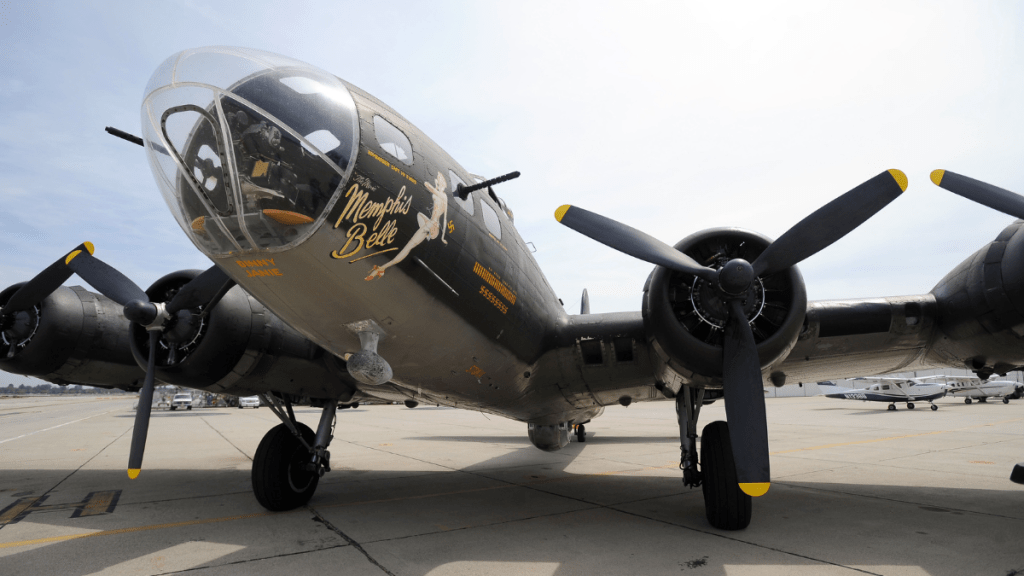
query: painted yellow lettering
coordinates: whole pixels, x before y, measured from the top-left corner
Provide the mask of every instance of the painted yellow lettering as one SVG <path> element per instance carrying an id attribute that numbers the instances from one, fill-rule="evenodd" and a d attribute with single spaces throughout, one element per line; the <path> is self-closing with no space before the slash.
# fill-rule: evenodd
<path id="1" fill-rule="evenodd" d="M 347 240 L 341 250 L 332 251 L 331 256 L 336 259 L 342 259 L 347 258 L 359 252 L 364 247 L 364 236 L 367 230 L 366 224 L 358 223 L 349 228 L 347 235 Z M 347 251 L 354 240 L 358 243 L 355 246 L 351 251 Z"/>

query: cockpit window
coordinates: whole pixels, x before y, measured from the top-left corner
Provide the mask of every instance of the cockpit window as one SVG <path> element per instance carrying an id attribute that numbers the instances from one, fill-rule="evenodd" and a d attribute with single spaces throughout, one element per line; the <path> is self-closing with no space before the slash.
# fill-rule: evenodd
<path id="1" fill-rule="evenodd" d="M 373 120 L 376 139 L 382 148 L 389 154 L 410 167 L 413 163 L 412 147 L 408 137 L 398 128 L 380 116 L 374 116 Z"/>
<path id="2" fill-rule="evenodd" d="M 514 216 L 513 212 L 509 209 L 504 201 L 499 197 L 495 193 L 492 188 L 488 188 L 488 192 L 490 196 L 505 214 L 509 218 L 510 222 L 514 223 Z"/>
<path id="3" fill-rule="evenodd" d="M 487 202 L 480 202 L 484 223 L 487 229 L 496 239 L 501 240 L 501 228 L 497 213 L 495 211 Z"/>
<path id="4" fill-rule="evenodd" d="M 196 245 L 208 255 L 253 251 L 272 251 L 300 242 L 311 235 L 338 197 L 337 192 L 349 174 L 358 145 L 358 125 L 353 98 L 340 80 L 311 66 L 276 55 L 248 49 L 215 47 L 182 52 L 168 59 L 150 79 L 143 105 L 143 134 L 154 175 L 177 220 Z"/>
<path id="5" fill-rule="evenodd" d="M 460 185 L 465 186 L 465 182 L 453 171 L 449 170 L 450 191 L 454 199 L 456 204 L 471 216 L 474 215 L 474 201 L 472 193 L 468 195 L 465 199 L 460 198 L 457 191 Z"/>

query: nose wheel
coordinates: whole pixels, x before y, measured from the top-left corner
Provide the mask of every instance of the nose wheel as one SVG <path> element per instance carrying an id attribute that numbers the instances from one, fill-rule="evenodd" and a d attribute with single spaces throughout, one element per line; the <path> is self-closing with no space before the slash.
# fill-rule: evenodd
<path id="1" fill-rule="evenodd" d="M 283 423 L 269 430 L 261 441 L 253 460 L 252 479 L 254 494 L 261 505 L 271 511 L 282 511 L 294 509 L 307 503 L 315 492 L 320 477 L 330 470 L 328 446 L 333 437 L 337 400 L 326 399 L 316 433 L 303 423 L 296 421 L 290 401 L 286 398 L 280 399 L 269 393 L 263 395 L 268 405 Z"/>

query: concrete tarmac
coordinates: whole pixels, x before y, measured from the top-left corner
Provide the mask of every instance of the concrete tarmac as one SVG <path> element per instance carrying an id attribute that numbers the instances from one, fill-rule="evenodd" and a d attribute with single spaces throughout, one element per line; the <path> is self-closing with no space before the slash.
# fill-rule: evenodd
<path id="1" fill-rule="evenodd" d="M 134 415 L 133 399 L 59 398 L 0 398 L 0 575 L 57 574 L 238 574 L 455 575 L 460 574 L 543 575 L 669 574 L 720 575 L 1024 575 L 1024 487 L 1007 480 L 1014 463 L 1024 460 L 1024 401 L 964 404 L 961 400 L 939 399 L 940 410 L 885 410 L 885 404 L 811 397 L 767 399 L 773 483 L 768 494 L 755 500 L 751 527 L 737 532 L 718 531 L 705 522 L 702 492 L 682 487 L 674 406 L 669 402 L 613 407 L 587 426 L 588 439 L 551 454 L 530 445 L 524 424 L 484 414 L 444 408 L 383 405 L 339 411 L 330 471 L 307 508 L 275 514 L 260 507 L 251 494 L 250 462 L 264 432 L 279 423 L 269 409 L 197 409 L 185 412 L 154 411 L 142 475 L 132 482 L 125 473 Z M 721 401 L 703 409 L 701 424 L 725 418 Z M 301 407 L 297 418 L 315 428 L 320 411 Z"/>

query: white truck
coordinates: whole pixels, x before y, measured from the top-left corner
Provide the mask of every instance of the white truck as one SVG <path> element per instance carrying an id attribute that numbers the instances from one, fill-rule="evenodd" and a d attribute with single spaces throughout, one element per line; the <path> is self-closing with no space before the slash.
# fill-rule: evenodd
<path id="1" fill-rule="evenodd" d="M 192 410 L 192 398 L 191 394 L 185 393 L 174 394 L 170 407 L 170 410 L 175 410 L 178 408 L 183 408 L 187 410 Z"/>

